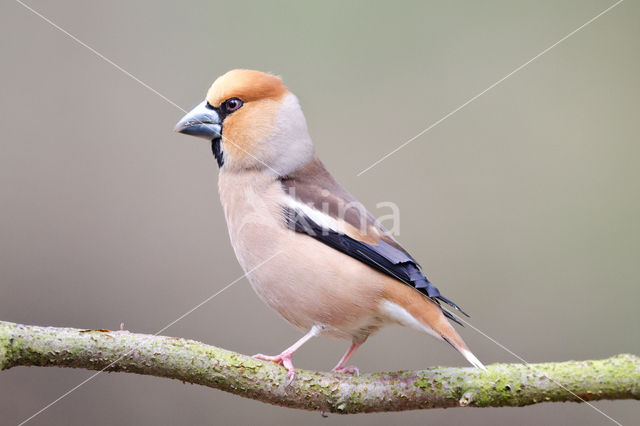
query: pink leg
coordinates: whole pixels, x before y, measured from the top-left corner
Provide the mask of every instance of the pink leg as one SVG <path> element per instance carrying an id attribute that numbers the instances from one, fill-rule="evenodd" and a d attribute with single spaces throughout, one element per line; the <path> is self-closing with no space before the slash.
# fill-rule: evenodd
<path id="1" fill-rule="evenodd" d="M 359 343 L 352 343 L 352 344 L 334 368 L 333 371 L 356 375 L 359 376 L 359 369 L 355 366 L 347 366 L 345 365 L 353 354 L 364 342 Z"/>
<path id="2" fill-rule="evenodd" d="M 295 369 L 292 363 L 292 354 L 310 339 L 318 335 L 323 328 L 319 326 L 313 326 L 310 331 L 290 347 L 284 350 L 281 354 L 274 356 L 270 356 L 262 354 L 257 354 L 252 357 L 263 360 L 270 361 L 283 365 L 288 370 L 287 379 L 288 379 L 287 384 L 291 384 L 291 383 L 295 377 Z"/>

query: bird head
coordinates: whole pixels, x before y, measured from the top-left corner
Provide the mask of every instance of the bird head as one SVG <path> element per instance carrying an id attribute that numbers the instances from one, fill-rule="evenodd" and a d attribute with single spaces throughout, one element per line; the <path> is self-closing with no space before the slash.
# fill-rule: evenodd
<path id="1" fill-rule="evenodd" d="M 208 91 L 205 99 L 178 122 L 175 128 L 177 132 L 205 138 L 212 141 L 212 147 L 221 171 L 262 170 L 284 176 L 310 161 L 313 156 L 313 146 L 307 130 L 306 121 L 296 96 L 288 90 L 278 76 L 252 70 L 237 69 L 230 71 L 216 79 Z"/>

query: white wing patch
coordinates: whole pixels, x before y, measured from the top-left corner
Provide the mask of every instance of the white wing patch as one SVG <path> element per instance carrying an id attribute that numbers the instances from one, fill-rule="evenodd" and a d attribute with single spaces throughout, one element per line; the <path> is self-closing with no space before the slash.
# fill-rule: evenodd
<path id="1" fill-rule="evenodd" d="M 293 210 L 301 213 L 315 223 L 325 229 L 337 232 L 341 232 L 337 221 L 327 214 L 309 205 L 296 200 L 287 194 L 286 199 L 287 207 L 292 208 Z"/>

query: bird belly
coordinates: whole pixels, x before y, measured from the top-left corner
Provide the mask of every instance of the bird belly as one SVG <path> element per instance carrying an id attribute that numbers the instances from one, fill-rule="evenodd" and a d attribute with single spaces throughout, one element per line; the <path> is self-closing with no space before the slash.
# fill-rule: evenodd
<path id="1" fill-rule="evenodd" d="M 378 329 L 382 324 L 377 305 L 382 288 L 380 274 L 362 263 L 315 240 L 306 235 L 289 230 L 278 223 L 270 226 L 263 223 L 245 223 L 240 231 L 232 232 L 232 242 L 238 259 L 255 291 L 264 302 L 296 327 L 307 330 L 314 325 L 324 325 L 322 334 L 333 337 L 361 340 Z"/>
<path id="2" fill-rule="evenodd" d="M 316 325 L 323 326 L 323 335 L 361 340 L 379 328 L 383 322 L 379 307 L 385 276 L 357 260 L 340 252 L 305 234 L 295 232 L 286 226 L 282 212 L 282 190 L 279 182 L 265 182 L 261 175 L 227 175 L 221 173 L 219 183 L 221 200 L 224 207 L 231 242 L 238 260 L 254 290 L 263 301 L 294 326 L 307 330 Z"/>

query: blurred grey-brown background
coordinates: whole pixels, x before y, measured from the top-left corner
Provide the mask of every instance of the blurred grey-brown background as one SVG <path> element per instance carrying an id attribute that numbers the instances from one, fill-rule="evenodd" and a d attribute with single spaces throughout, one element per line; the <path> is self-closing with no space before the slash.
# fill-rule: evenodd
<path id="1" fill-rule="evenodd" d="M 338 179 L 377 215 L 376 202 L 395 201 L 401 208 L 400 240 L 414 255 L 441 290 L 471 313 L 474 325 L 530 362 L 601 358 L 620 353 L 640 353 L 637 307 L 639 298 L 640 133 L 640 5 L 627 0 L 362 176 L 357 173 L 607 8 L 613 1 L 266 2 L 43 1 L 29 0 L 29 5 L 185 109 L 199 103 L 214 78 L 232 68 L 245 67 L 278 73 L 301 100 L 319 154 Z M 171 132 L 182 112 L 14 1 L 5 0 L 0 7 L 0 201 L 0 319 L 28 324 L 117 329 L 122 321 L 130 331 L 152 334 L 242 274 L 231 249 L 217 193 L 217 168 L 207 143 Z M 164 379 L 123 374 L 101 374 L 29 422 L 34 425 L 67 424 L 314 424 L 325 425 L 448 424 L 559 424 L 604 425 L 612 423 L 585 404 L 547 404 L 524 408 L 438 410 L 322 419 L 319 414 L 274 407 L 217 391 Z M 192 338 L 247 354 L 278 352 L 301 335 L 260 302 L 244 279 L 167 330 L 165 334 Z M 370 339 L 353 360 L 365 372 L 422 368 L 434 365 L 465 365 L 464 360 L 447 346 L 404 328 L 389 328 Z M 3 424 L 17 424 L 92 374 L 84 370 L 17 368 L 0 373 L 0 410 Z M 329 370 L 348 343 L 317 338 L 299 350 L 294 362 L 301 368 Z M 512 356 L 467 326 L 460 332 L 483 362 L 516 362 Z M 619 401 L 594 404 L 624 425 L 636 424 L 640 412 L 637 402 Z"/>

